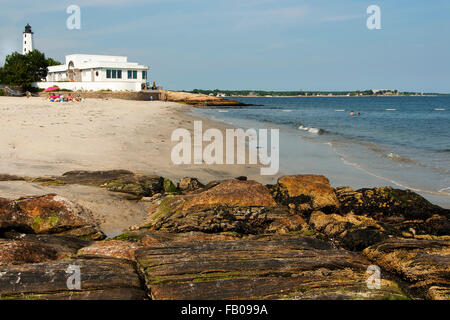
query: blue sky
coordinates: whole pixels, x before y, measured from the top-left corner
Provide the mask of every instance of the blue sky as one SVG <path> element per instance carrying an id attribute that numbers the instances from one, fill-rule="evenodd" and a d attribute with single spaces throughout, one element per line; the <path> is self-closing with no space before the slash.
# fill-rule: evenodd
<path id="1" fill-rule="evenodd" d="M 189 89 L 198 88 L 290 90 L 346 90 L 380 88 L 433 92 L 450 92 L 450 0 L 421 1 L 415 0 L 364 1 L 358 0 L 311 0 L 305 1 L 277 0 L 84 0 L 8 1 L 0 0 L 0 63 L 8 52 L 21 50 L 22 33 L 26 23 L 30 23 L 34 32 L 35 47 L 61 62 L 66 54 L 77 53 L 127 55 L 129 60 L 151 66 L 149 78 L 168 89 Z M 366 27 L 367 7 L 374 4 L 380 6 L 382 14 L 382 30 L 371 30 Z M 81 7 L 81 30 L 68 30 L 66 26 L 67 14 L 66 9 L 71 3 Z"/>

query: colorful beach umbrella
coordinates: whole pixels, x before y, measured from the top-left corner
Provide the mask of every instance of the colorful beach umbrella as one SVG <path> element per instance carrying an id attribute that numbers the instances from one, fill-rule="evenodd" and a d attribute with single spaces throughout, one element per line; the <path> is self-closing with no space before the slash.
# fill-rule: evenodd
<path id="1" fill-rule="evenodd" d="M 54 91 L 55 90 L 59 90 L 59 87 L 57 86 L 52 86 L 54 87 L 50 87 L 44 90 L 46 92 Z"/>

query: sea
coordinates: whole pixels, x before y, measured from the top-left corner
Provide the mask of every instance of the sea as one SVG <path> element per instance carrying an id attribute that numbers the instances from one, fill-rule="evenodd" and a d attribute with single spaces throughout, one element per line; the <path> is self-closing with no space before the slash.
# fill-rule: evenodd
<path id="1" fill-rule="evenodd" d="M 280 174 L 316 173 L 326 175 L 334 186 L 350 186 L 354 189 L 389 185 L 401 189 L 410 189 L 417 192 L 436 204 L 450 209 L 450 96 L 412 96 L 407 97 L 246 97 L 233 99 L 255 106 L 226 109 L 195 109 L 191 113 L 238 128 L 275 128 L 280 130 Z"/>

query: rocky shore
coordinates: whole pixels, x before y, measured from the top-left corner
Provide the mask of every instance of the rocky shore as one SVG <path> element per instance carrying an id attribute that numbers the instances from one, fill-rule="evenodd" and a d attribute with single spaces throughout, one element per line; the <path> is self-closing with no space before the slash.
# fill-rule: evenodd
<path id="1" fill-rule="evenodd" d="M 0 181 L 24 181 L 54 186 L 83 185 L 102 189 L 121 196 L 127 201 L 146 204 L 147 220 L 140 225 L 134 225 L 117 237 L 107 239 L 92 211 L 57 194 L 21 197 L 17 199 L 0 199 L 0 299 L 370 299 L 450 299 L 450 211 L 432 204 L 416 193 L 389 187 L 355 190 L 348 187 L 333 188 L 326 177 L 314 175 L 281 176 L 275 185 L 264 185 L 243 177 L 202 183 L 194 178 L 185 178 L 176 183 L 159 176 L 140 175 L 124 170 L 107 171 L 71 171 L 60 176 L 33 178 L 0 174 Z M 369 289 L 366 281 L 369 277 L 368 267 L 375 265 L 381 269 L 380 288 Z M 68 269 L 76 265 L 80 271 L 81 287 L 74 289 L 68 287 Z"/>
<path id="2" fill-rule="evenodd" d="M 252 106 L 250 104 L 246 104 L 232 99 L 227 99 L 201 94 L 195 94 L 186 92 L 164 91 L 163 99 L 168 101 L 187 104 L 195 107 L 202 108 L 234 108 L 239 107 Z"/>

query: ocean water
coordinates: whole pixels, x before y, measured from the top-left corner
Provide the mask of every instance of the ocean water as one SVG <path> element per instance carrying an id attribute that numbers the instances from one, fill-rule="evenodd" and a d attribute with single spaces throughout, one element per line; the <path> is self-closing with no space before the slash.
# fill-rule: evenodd
<path id="1" fill-rule="evenodd" d="M 240 109 L 196 109 L 194 113 L 238 127 L 247 128 L 280 128 L 280 164 L 282 173 L 321 173 L 327 175 L 334 185 L 349 185 L 355 188 L 387 185 L 416 191 L 433 201 L 450 208 L 450 96 L 439 97 L 338 97 L 258 98 L 238 98 L 241 102 L 259 105 Z M 355 112 L 355 116 L 350 115 L 351 110 Z"/>

